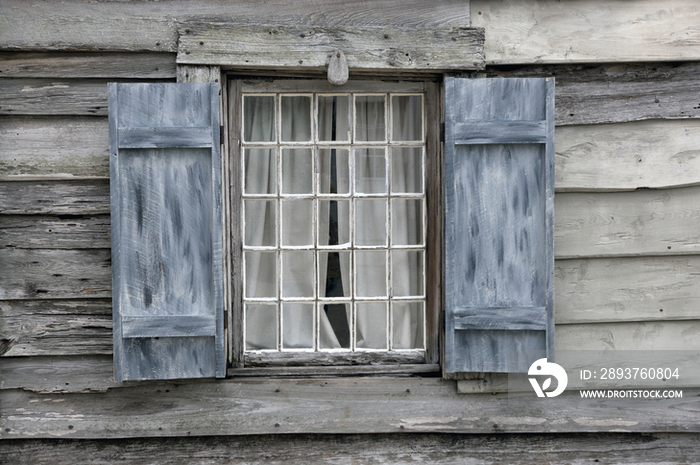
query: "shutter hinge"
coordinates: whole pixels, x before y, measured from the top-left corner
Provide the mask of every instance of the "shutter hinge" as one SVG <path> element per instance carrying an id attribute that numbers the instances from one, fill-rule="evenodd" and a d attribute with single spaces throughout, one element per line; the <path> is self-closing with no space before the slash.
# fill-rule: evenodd
<path id="1" fill-rule="evenodd" d="M 444 142 L 445 140 L 445 124 L 443 121 L 440 125 L 440 142 Z"/>
<path id="2" fill-rule="evenodd" d="M 224 126 L 220 126 L 220 145 L 224 145 L 224 138 L 225 140 L 224 133 Z"/>

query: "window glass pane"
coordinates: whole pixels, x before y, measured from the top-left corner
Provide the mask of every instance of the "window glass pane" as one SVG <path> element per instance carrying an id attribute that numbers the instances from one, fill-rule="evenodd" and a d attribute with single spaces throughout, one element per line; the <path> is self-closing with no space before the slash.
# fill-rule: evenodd
<path id="1" fill-rule="evenodd" d="M 383 297 L 387 295 L 386 283 L 387 279 L 386 251 L 355 251 L 356 275 L 356 295 L 359 297 Z"/>
<path id="2" fill-rule="evenodd" d="M 335 251 L 331 252 L 318 252 L 318 273 L 319 277 L 318 284 L 318 294 L 320 297 L 333 298 L 345 297 L 350 298 L 351 294 L 351 266 L 350 261 L 351 253 L 342 251 Z"/>
<path id="3" fill-rule="evenodd" d="M 245 234 L 244 245 L 249 246 L 276 247 L 276 201 L 268 200 L 245 200 L 244 204 L 245 216 Z"/>
<path id="4" fill-rule="evenodd" d="M 274 96 L 244 96 L 244 125 L 243 136 L 245 142 L 273 142 L 276 140 L 275 131 L 275 107 Z"/>
<path id="5" fill-rule="evenodd" d="M 350 349 L 350 335 L 351 307 L 349 303 L 334 303 L 324 303 L 319 305 L 319 314 L 318 318 L 319 330 L 319 349 Z"/>
<path id="6" fill-rule="evenodd" d="M 345 95 L 337 96 L 328 96 L 318 95 L 318 129 L 319 141 L 349 141 L 350 137 L 349 112 L 349 96 Z"/>
<path id="7" fill-rule="evenodd" d="M 313 322 L 314 304 L 298 303 L 282 303 L 282 323 L 283 321 L 282 344 L 282 348 L 313 348 Z"/>
<path id="8" fill-rule="evenodd" d="M 320 174 L 319 179 L 320 184 L 319 188 L 319 192 L 323 194 L 349 194 L 350 188 L 349 149 L 341 149 L 329 148 L 327 149 L 319 149 L 319 170 Z"/>
<path id="9" fill-rule="evenodd" d="M 392 147 L 391 166 L 392 192 L 397 193 L 423 193 L 423 182 L 422 151 L 422 147 Z"/>
<path id="10" fill-rule="evenodd" d="M 350 242 L 350 200 L 318 200 L 318 243 L 319 247 L 326 246 L 348 246 Z"/>
<path id="11" fill-rule="evenodd" d="M 387 192 L 386 185 L 386 171 L 385 148 L 355 148 L 355 171 L 356 181 L 355 185 L 357 193 L 363 193 L 370 194 L 375 193 L 379 194 Z"/>
<path id="12" fill-rule="evenodd" d="M 356 348 L 379 349 L 387 349 L 387 302 L 358 302 L 356 305 Z"/>
<path id="13" fill-rule="evenodd" d="M 277 297 L 277 256 L 276 252 L 245 252 L 245 261 L 246 277 L 245 296 L 249 298 L 254 298 Z"/>
<path id="14" fill-rule="evenodd" d="M 305 200 L 281 200 L 282 218 L 282 246 L 313 246 L 313 200 Z"/>
<path id="15" fill-rule="evenodd" d="M 246 328 L 245 345 L 247 350 L 277 349 L 277 307 L 273 304 L 247 304 L 245 307 Z"/>
<path id="16" fill-rule="evenodd" d="M 314 284 L 315 280 L 314 265 L 314 253 L 309 251 L 281 251 L 282 263 L 282 298 L 306 297 L 310 298 L 314 297 Z"/>
<path id="17" fill-rule="evenodd" d="M 271 148 L 254 148 L 245 150 L 244 168 L 245 172 L 244 190 L 245 194 L 276 194 L 277 190 L 277 166 L 276 162 L 275 149 Z"/>
<path id="18" fill-rule="evenodd" d="M 313 175 L 312 152 L 311 148 L 305 148 L 295 149 L 287 148 L 282 150 L 282 194 L 311 194 L 313 190 Z"/>
<path id="19" fill-rule="evenodd" d="M 311 96 L 281 96 L 281 141 L 311 141 Z"/>
<path id="20" fill-rule="evenodd" d="M 392 349 L 424 349 L 424 327 L 423 302 L 398 302 L 394 301 L 392 304 L 393 331 L 392 344 Z"/>
<path id="21" fill-rule="evenodd" d="M 423 296 L 423 283 L 424 279 L 423 272 L 423 251 L 399 251 L 395 250 L 391 252 L 391 262 L 392 270 L 391 283 L 393 296 Z"/>
<path id="22" fill-rule="evenodd" d="M 387 244 L 386 219 L 387 199 L 355 199 L 355 244 L 359 246 L 378 246 Z"/>
<path id="23" fill-rule="evenodd" d="M 420 95 L 404 96 L 398 96 L 394 95 L 392 98 L 392 139 L 395 141 L 417 141 L 422 140 L 422 99 Z"/>
<path id="24" fill-rule="evenodd" d="M 423 199 L 392 199 L 391 204 L 391 213 L 392 229 L 391 238 L 393 246 L 404 245 L 419 245 L 423 244 Z"/>
<path id="25" fill-rule="evenodd" d="M 355 98 L 355 141 L 384 141 L 386 138 L 386 124 L 385 97 L 381 95 L 377 96 L 371 96 L 357 95 Z"/>

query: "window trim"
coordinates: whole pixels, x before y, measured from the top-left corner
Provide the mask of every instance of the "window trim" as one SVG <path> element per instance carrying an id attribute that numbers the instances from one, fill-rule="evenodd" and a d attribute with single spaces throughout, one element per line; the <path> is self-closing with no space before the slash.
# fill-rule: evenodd
<path id="1" fill-rule="evenodd" d="M 442 75 L 432 75 L 420 78 L 407 78 L 397 90 L 397 76 L 356 78 L 339 87 L 333 87 L 316 76 L 303 79 L 291 79 L 283 77 L 239 76 L 222 74 L 222 100 L 224 111 L 224 165 L 227 179 L 222 184 L 224 203 L 224 239 L 228 272 L 225 278 L 227 300 L 225 304 L 227 327 L 227 364 L 229 376 L 255 376 L 274 375 L 309 376 L 333 374 L 338 375 L 404 374 L 440 372 L 441 347 L 440 342 L 444 337 L 442 308 L 443 254 L 442 234 L 443 226 L 442 146 L 440 140 L 440 127 L 444 117 L 441 86 Z M 241 117 L 242 92 L 258 91 L 264 93 L 272 83 L 275 92 L 307 93 L 320 91 L 334 93 L 419 92 L 424 94 L 426 169 L 425 175 L 426 215 L 427 215 L 425 297 L 426 301 L 425 350 L 395 352 L 391 353 L 366 351 L 346 352 L 336 355 L 331 352 L 280 352 L 274 355 L 265 354 L 265 366 L 261 368 L 255 354 L 246 354 L 244 350 L 242 299 L 242 261 L 241 232 L 235 219 L 240 218 L 242 186 L 236 180 L 240 179 Z"/>

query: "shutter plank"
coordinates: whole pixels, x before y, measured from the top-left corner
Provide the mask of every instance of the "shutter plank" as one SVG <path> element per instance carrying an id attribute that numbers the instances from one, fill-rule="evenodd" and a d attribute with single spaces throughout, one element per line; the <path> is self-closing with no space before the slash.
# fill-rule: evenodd
<path id="1" fill-rule="evenodd" d="M 446 353 L 446 372 L 503 372 L 526 371 L 532 361 L 550 352 L 553 345 L 553 251 L 552 228 L 553 204 L 553 81 L 542 79 L 463 79 L 447 78 L 446 83 Z"/>
<path id="2" fill-rule="evenodd" d="M 224 376 L 221 231 L 218 84 L 116 84 L 110 86 L 110 118 L 113 284 L 115 343 L 115 370 L 117 380 L 162 379 Z"/>

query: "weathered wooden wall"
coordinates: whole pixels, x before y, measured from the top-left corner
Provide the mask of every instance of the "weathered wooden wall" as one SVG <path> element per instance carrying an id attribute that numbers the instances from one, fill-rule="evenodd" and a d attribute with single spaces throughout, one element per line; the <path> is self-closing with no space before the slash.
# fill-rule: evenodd
<path id="1" fill-rule="evenodd" d="M 172 385 L 155 387 L 145 396 L 138 384 L 116 388 L 112 376 L 111 291 L 106 83 L 116 81 L 175 81 L 178 25 L 191 19 L 298 25 L 361 25 L 417 28 L 469 26 L 469 5 L 461 0 L 360 2 L 314 1 L 235 2 L 199 1 L 195 10 L 189 2 L 86 2 L 73 0 L 56 4 L 2 0 L 0 24 L 0 382 L 2 437 L 62 435 L 110 437 L 110 416 L 122 416 L 120 435 L 188 435 L 187 423 L 165 432 L 144 416 L 144 406 Z M 560 349 L 700 349 L 700 93 L 699 9 L 692 0 L 674 0 L 661 5 L 638 1 L 572 2 L 503 0 L 495 2 L 472 0 L 471 25 L 485 27 L 488 76 L 555 76 L 557 88 L 555 252 L 556 347 Z M 555 431 L 564 419 L 569 431 L 608 429 L 696 431 L 697 415 L 690 398 L 686 410 L 665 422 L 653 423 L 643 411 L 620 414 L 606 423 L 577 424 L 575 411 L 564 412 L 545 429 L 533 410 L 525 420 L 493 420 L 505 411 L 496 398 L 474 396 L 474 422 L 452 418 L 451 409 L 469 401 L 454 397 L 454 383 L 433 380 L 424 384 L 412 379 L 410 390 L 420 392 L 422 401 L 387 413 L 399 418 L 413 407 L 425 421 L 410 424 L 428 430 L 494 431 L 494 425 L 514 422 L 508 431 Z M 261 408 L 252 393 L 262 384 L 250 383 L 210 383 L 154 405 L 153 414 L 182 405 L 182 412 L 204 425 L 212 418 L 197 414 L 204 396 L 209 410 L 222 394 L 231 397 L 227 407 L 242 417 Z M 326 420 L 339 431 L 353 431 L 349 400 L 357 388 L 340 382 L 323 403 Z M 287 401 L 275 404 L 273 415 L 281 416 L 302 396 L 304 409 L 313 409 L 311 384 L 290 383 Z M 368 382 L 368 412 L 386 400 L 382 393 L 391 384 Z M 14 447 L 40 459 L 43 443 L 28 443 Z M 281 431 L 272 424 L 264 426 L 273 432 L 315 431 L 312 424 L 301 423 L 296 430 Z M 434 396 L 446 398 L 435 412 L 425 412 Z M 615 440 L 599 446 L 614 458 Z M 58 448 L 68 454 L 76 446 L 62 442 Z M 241 432 L 229 418 L 227 432 Z M 690 447 L 683 436 L 678 451 Z M 97 417 L 79 417 L 95 409 Z"/>

